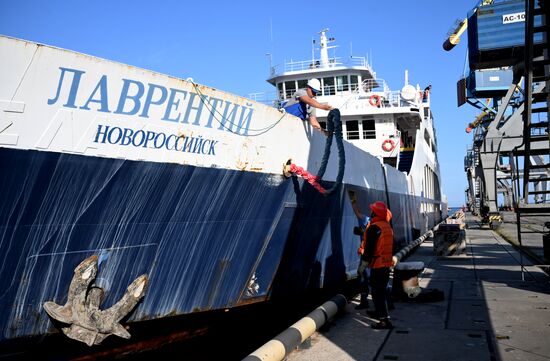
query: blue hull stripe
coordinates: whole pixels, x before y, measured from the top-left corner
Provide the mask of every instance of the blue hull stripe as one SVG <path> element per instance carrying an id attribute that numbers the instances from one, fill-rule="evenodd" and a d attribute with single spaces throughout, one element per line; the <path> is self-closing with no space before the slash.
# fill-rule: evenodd
<path id="1" fill-rule="evenodd" d="M 100 254 L 99 269 L 96 283 L 107 291 L 102 309 L 107 308 L 119 299 L 133 279 L 144 273 L 150 274 L 150 286 L 143 300 L 132 315 L 131 320 L 141 320 L 228 307 L 255 300 L 294 294 L 313 288 L 331 285 L 355 274 L 359 238 L 352 233 L 356 221 L 344 188 L 326 198 L 300 179 L 257 173 L 159 163 L 132 161 L 48 152 L 0 148 L 0 289 L 0 340 L 45 333 L 55 328 L 41 307 L 45 300 L 65 304 L 69 284 L 76 265 L 91 254 Z M 398 243 L 410 241 L 410 227 L 418 222 L 418 199 L 401 194 L 390 194 Z M 362 197 L 370 202 L 387 196 L 383 191 L 361 189 Z"/>

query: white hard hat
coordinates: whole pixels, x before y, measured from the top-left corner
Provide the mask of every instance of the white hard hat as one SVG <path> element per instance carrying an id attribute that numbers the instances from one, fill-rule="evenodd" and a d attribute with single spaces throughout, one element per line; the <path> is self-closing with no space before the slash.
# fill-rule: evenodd
<path id="1" fill-rule="evenodd" d="M 315 78 L 308 80 L 307 86 L 311 88 L 317 93 L 319 93 L 321 88 L 321 84 L 319 80 Z"/>

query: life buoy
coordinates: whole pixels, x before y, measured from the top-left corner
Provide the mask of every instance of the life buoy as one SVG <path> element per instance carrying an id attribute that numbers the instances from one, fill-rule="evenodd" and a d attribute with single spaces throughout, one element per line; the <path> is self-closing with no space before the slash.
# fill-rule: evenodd
<path id="1" fill-rule="evenodd" d="M 382 149 L 387 152 L 388 152 L 392 151 L 395 147 L 395 143 L 394 141 L 390 139 L 386 139 L 382 144 Z"/>
<path id="2" fill-rule="evenodd" d="M 380 106 L 381 102 L 381 97 L 379 95 L 375 94 L 374 94 L 370 97 L 369 102 L 371 106 L 376 106 L 376 107 Z"/>

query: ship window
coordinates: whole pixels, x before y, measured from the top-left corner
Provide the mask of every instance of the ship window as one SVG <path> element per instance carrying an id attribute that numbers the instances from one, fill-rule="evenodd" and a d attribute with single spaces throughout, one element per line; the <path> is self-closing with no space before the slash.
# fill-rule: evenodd
<path id="1" fill-rule="evenodd" d="M 350 78 L 350 86 L 352 90 L 355 90 L 359 88 L 359 80 L 357 75 L 351 75 Z"/>
<path id="2" fill-rule="evenodd" d="M 303 80 L 299 80 L 297 81 L 298 87 L 298 89 L 303 89 L 307 87 L 307 84 L 308 80 L 306 79 L 301 79 Z"/>
<path id="3" fill-rule="evenodd" d="M 387 164 L 393 167 L 396 167 L 397 163 L 397 157 L 384 157 L 383 159 L 383 163 L 386 164 Z"/>
<path id="4" fill-rule="evenodd" d="M 285 98 L 290 98 L 295 93 L 296 89 L 296 82 L 294 81 L 289 81 L 285 82 Z"/>
<path id="5" fill-rule="evenodd" d="M 425 119 L 431 118 L 430 117 L 430 109 L 429 107 L 425 107 L 424 110 L 424 115 Z"/>
<path id="6" fill-rule="evenodd" d="M 359 134 L 359 124 L 357 120 L 349 120 L 351 121 L 346 121 L 346 138 L 349 140 L 353 140 L 360 139 Z"/>
<path id="7" fill-rule="evenodd" d="M 376 139 L 375 123 L 374 119 L 366 119 L 362 121 L 363 131 L 363 139 Z"/>
<path id="8" fill-rule="evenodd" d="M 339 91 L 347 91 L 349 90 L 349 86 L 348 77 L 347 75 L 343 76 L 340 76 L 336 77 L 336 90 Z"/>
<path id="9" fill-rule="evenodd" d="M 277 85 L 278 93 L 278 97 L 279 99 L 283 99 L 285 98 L 284 95 L 283 87 L 283 83 L 278 83 Z"/>
<path id="10" fill-rule="evenodd" d="M 323 95 L 327 96 L 328 95 L 334 95 L 335 93 L 335 86 L 334 77 L 326 77 L 328 78 L 323 78 L 324 87 L 323 88 Z"/>

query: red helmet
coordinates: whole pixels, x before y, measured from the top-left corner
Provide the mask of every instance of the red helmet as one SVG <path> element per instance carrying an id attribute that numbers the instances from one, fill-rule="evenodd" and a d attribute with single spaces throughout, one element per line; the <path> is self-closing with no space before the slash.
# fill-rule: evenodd
<path id="1" fill-rule="evenodd" d="M 386 218 L 388 209 L 385 203 L 381 201 L 376 201 L 376 202 L 370 205 L 370 208 L 375 214 L 376 215 L 383 218 Z"/>

